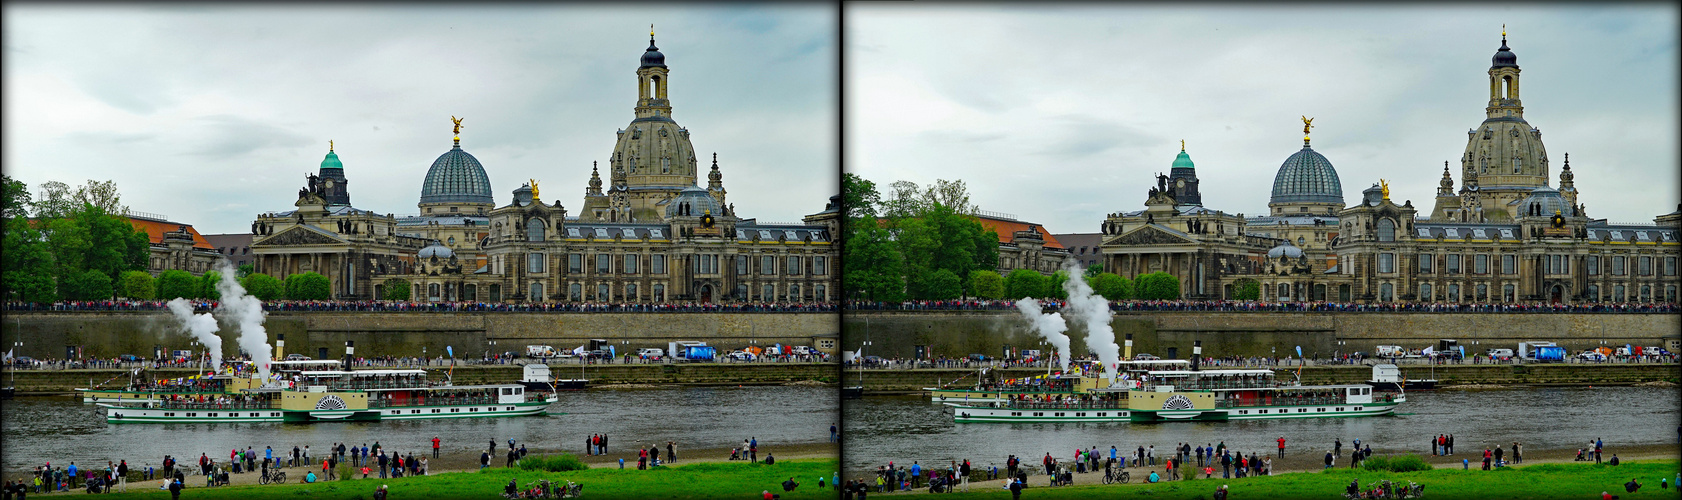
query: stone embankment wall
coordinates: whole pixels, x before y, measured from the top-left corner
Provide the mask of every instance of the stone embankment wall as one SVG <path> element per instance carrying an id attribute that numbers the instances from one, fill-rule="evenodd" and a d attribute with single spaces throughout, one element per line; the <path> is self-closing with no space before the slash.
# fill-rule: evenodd
<path id="1" fill-rule="evenodd" d="M 1298 345 L 1309 358 L 1331 358 L 1335 353 L 1374 352 L 1377 345 L 1401 345 L 1415 350 L 1445 339 L 1455 339 L 1471 353 L 1493 348 L 1515 349 L 1523 341 L 1554 341 L 1573 352 L 1608 345 L 1664 346 L 1674 351 L 1682 325 L 1682 314 L 1557 314 L 1435 313 L 1138 312 L 1116 315 L 1111 324 L 1118 347 L 1129 333 L 1134 335 L 1134 353 L 1149 353 L 1168 358 L 1190 358 L 1194 341 L 1201 341 L 1204 356 L 1293 356 Z M 917 345 L 926 346 L 932 356 L 960 357 L 975 353 L 998 357 L 1006 346 L 1018 349 L 1048 349 L 1016 311 L 922 311 L 918 312 L 862 312 L 843 314 L 844 349 L 856 350 L 867 338 L 871 343 L 864 354 L 893 358 L 912 358 Z M 1076 356 L 1088 354 L 1085 329 L 1071 324 L 1072 348 Z"/>
<path id="2" fill-rule="evenodd" d="M 1674 383 L 1682 382 L 1682 369 L 1676 364 L 1531 364 L 1527 365 L 1449 365 L 1437 367 L 1433 374 L 1443 388 L 1461 385 L 1624 385 L 1662 381 Z M 975 381 L 976 369 L 949 369 L 866 370 L 862 376 L 866 391 L 881 393 L 922 392 L 923 388 L 948 384 L 952 387 L 971 387 Z M 1304 385 L 1357 383 L 1364 383 L 1372 377 L 1369 366 L 1345 365 L 1304 367 L 1300 375 Z M 1023 378 L 1046 373 L 1044 369 L 1006 369 L 988 373 L 988 377 Z M 1408 379 L 1427 379 L 1433 377 L 1430 366 L 1402 366 L 1402 372 Z M 1279 380 L 1295 380 L 1295 370 L 1284 366 L 1274 370 Z M 858 370 L 849 370 L 843 375 L 844 385 L 858 384 Z"/>
<path id="3" fill-rule="evenodd" d="M 762 385 L 801 382 L 835 383 L 839 375 L 839 368 L 832 364 L 800 363 L 778 364 L 761 363 L 745 364 L 695 363 L 677 364 L 590 365 L 581 374 L 594 386 L 612 384 L 742 385 Z M 120 388 L 127 383 L 127 371 L 106 369 L 83 369 L 79 370 L 21 370 L 16 373 L 16 390 L 22 394 L 58 394 L 107 382 L 104 388 Z M 522 367 L 518 365 L 497 365 L 493 366 L 457 366 L 451 378 L 456 385 L 516 382 L 522 377 Z M 558 378 L 581 378 L 578 365 L 554 365 L 552 375 Z M 195 371 L 188 369 L 162 369 L 149 372 L 156 378 L 168 378 L 192 375 Z M 429 380 L 444 380 L 449 368 L 429 367 Z M 9 381 L 12 373 L 8 370 L 5 375 Z"/>
<path id="4" fill-rule="evenodd" d="M 264 325 L 272 344 L 277 334 L 285 334 L 286 352 L 316 357 L 342 358 L 346 341 L 355 341 L 357 355 L 422 356 L 444 355 L 446 346 L 452 346 L 457 357 L 479 358 L 487 351 L 524 353 L 526 345 L 538 344 L 571 350 L 593 339 L 611 339 L 620 353 L 646 347 L 666 348 L 669 341 L 703 341 L 722 350 L 778 344 L 821 347 L 818 340 L 839 338 L 835 313 L 391 313 L 367 312 L 271 312 Z M 166 350 L 189 349 L 189 339 L 167 312 L 8 312 L 0 323 L 0 345 L 9 346 L 18 339 L 24 343 L 17 355 L 57 359 L 65 358 L 67 346 L 80 346 L 86 356 L 107 358 L 129 353 L 150 359 L 155 346 Z M 238 325 L 221 321 L 225 356 L 237 354 Z"/>

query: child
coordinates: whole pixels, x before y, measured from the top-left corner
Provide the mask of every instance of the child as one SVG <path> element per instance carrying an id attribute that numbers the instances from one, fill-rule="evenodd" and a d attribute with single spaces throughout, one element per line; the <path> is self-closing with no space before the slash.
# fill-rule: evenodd
<path id="1" fill-rule="evenodd" d="M 360 469 L 360 471 L 362 474 L 364 479 L 367 479 L 370 472 L 371 471 L 369 467 L 365 466 Z"/>
<path id="2" fill-rule="evenodd" d="M 1210 479 L 1212 475 L 1213 470 L 1212 466 L 1205 466 L 1203 470 L 1206 479 Z"/>

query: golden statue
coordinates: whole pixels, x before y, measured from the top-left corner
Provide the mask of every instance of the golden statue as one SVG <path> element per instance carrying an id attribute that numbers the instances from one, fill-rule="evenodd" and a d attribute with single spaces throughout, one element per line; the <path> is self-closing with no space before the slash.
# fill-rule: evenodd
<path id="1" fill-rule="evenodd" d="M 1180 141 L 1182 148 L 1182 152 L 1184 152 L 1186 147 L 1185 144 L 1185 140 L 1180 140 Z"/>
<path id="2" fill-rule="evenodd" d="M 1311 124 L 1314 118 L 1309 118 L 1304 115 L 1301 118 L 1304 124 L 1304 135 L 1309 134 L 1312 125 Z"/>
<path id="3" fill-rule="evenodd" d="M 539 192 L 538 181 L 534 179 L 530 179 L 530 183 L 532 194 L 533 199 L 539 199 Z"/>
<path id="4" fill-rule="evenodd" d="M 654 30 L 654 26 L 651 22 L 650 29 L 650 35 L 651 39 L 655 36 Z"/>
<path id="5" fill-rule="evenodd" d="M 462 118 L 457 118 L 452 115 L 451 119 L 454 124 L 454 128 L 453 132 L 458 135 L 461 127 Z"/>
<path id="6" fill-rule="evenodd" d="M 330 152 L 333 152 L 334 148 L 334 141 L 332 140 L 329 141 L 330 145 Z"/>
<path id="7" fill-rule="evenodd" d="M 1381 193 L 1384 200 L 1388 201 L 1390 198 L 1390 191 L 1386 180 L 1380 179 Z"/>
<path id="8" fill-rule="evenodd" d="M 1505 28 L 1505 24 L 1503 24 L 1502 31 L 1502 36 L 1504 40 L 1507 35 L 1507 33 Z"/>

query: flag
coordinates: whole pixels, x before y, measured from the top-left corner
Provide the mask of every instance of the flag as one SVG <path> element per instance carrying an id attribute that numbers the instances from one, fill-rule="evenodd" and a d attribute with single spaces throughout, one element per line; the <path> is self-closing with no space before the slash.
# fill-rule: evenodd
<path id="1" fill-rule="evenodd" d="M 11 363 L 14 357 L 15 347 L 7 352 L 4 357 L 4 363 Z"/>
<path id="2" fill-rule="evenodd" d="M 1301 358 L 1303 357 L 1302 350 L 1300 345 L 1299 344 L 1296 348 L 1297 357 Z"/>
<path id="3" fill-rule="evenodd" d="M 446 346 L 446 350 L 448 355 L 453 358 L 453 346 Z"/>

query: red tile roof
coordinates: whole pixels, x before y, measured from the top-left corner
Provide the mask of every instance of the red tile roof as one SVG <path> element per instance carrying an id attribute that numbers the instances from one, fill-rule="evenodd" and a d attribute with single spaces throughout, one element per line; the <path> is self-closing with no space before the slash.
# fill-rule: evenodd
<path id="1" fill-rule="evenodd" d="M 976 216 L 978 220 L 984 229 L 992 229 L 997 233 L 1001 243 L 1011 243 L 1015 231 L 1028 231 L 1031 227 L 1041 233 L 1044 240 L 1044 247 L 1060 249 L 1064 248 L 1060 242 L 1041 225 L 1012 220 L 999 219 L 982 216 Z"/>
<path id="2" fill-rule="evenodd" d="M 194 240 L 194 247 L 214 251 L 215 247 L 191 225 L 181 223 L 125 217 L 134 227 L 146 231 L 152 243 L 162 243 L 164 233 L 178 230 L 181 226 L 185 226 L 187 231 L 191 234 Z"/>

